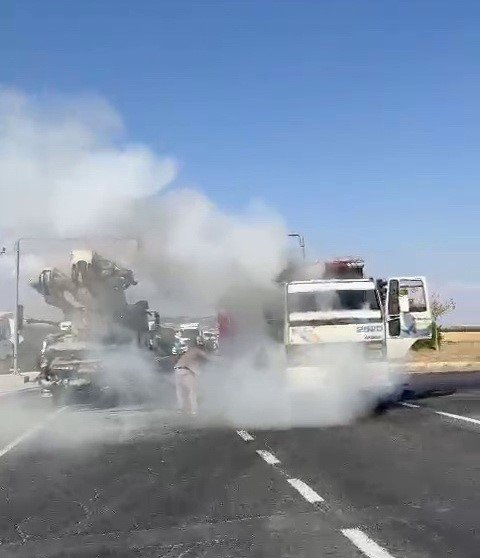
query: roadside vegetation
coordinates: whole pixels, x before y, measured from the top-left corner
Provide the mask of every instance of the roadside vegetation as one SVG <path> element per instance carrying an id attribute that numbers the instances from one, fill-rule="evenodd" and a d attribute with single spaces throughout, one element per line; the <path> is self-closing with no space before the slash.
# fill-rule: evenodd
<path id="1" fill-rule="evenodd" d="M 420 340 L 415 343 L 412 348 L 416 351 L 418 350 L 425 349 L 439 350 L 442 343 L 443 338 L 441 326 L 438 322 L 441 318 L 455 310 L 456 306 L 455 301 L 451 298 L 443 300 L 438 293 L 432 293 L 431 302 L 431 307 L 433 320 L 432 327 L 432 335 L 430 339 Z"/>

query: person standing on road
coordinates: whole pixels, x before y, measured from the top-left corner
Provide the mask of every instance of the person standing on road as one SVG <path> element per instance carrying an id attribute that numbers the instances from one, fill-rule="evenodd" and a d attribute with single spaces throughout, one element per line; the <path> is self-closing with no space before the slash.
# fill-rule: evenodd
<path id="1" fill-rule="evenodd" d="M 232 357 L 235 346 L 235 339 L 237 331 L 236 325 L 233 317 L 231 313 L 225 310 L 221 310 L 218 314 L 217 320 L 219 333 L 218 338 L 219 351 L 222 356 Z"/>
<path id="2" fill-rule="evenodd" d="M 185 353 L 178 360 L 174 368 L 178 411 L 187 413 L 191 415 L 196 415 L 198 411 L 197 390 L 198 377 L 200 373 L 200 366 L 211 359 L 202 350 L 197 347 L 189 347 Z"/>

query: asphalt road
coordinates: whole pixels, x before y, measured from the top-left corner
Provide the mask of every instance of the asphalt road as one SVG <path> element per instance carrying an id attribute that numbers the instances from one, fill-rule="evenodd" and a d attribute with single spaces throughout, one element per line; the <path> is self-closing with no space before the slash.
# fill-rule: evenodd
<path id="1" fill-rule="evenodd" d="M 450 396 L 411 400 L 380 417 L 363 419 L 350 426 L 238 432 L 233 428 L 215 428 L 180 420 L 168 409 L 138 408 L 96 409 L 82 404 L 60 409 L 32 394 L 0 400 L 0 556 L 57 557 L 116 556 L 169 557 L 340 557 L 407 558 L 480 557 L 480 390 L 472 375 L 469 384 Z M 422 389 L 435 386 L 439 379 L 432 375 L 415 380 Z"/>

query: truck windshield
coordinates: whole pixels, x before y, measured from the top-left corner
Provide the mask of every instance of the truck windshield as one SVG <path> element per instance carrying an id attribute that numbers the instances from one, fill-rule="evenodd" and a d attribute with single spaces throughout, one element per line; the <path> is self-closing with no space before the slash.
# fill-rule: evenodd
<path id="1" fill-rule="evenodd" d="M 410 311 L 413 312 L 427 312 L 427 305 L 425 293 L 425 288 L 422 280 L 416 279 L 402 279 L 400 282 L 400 294 L 405 294 L 408 296 Z"/>
<path id="2" fill-rule="evenodd" d="M 374 289 L 368 290 L 340 290 L 290 293 L 288 296 L 289 308 L 289 313 L 316 312 L 338 310 L 370 310 L 379 311 L 380 309 L 378 300 Z"/>

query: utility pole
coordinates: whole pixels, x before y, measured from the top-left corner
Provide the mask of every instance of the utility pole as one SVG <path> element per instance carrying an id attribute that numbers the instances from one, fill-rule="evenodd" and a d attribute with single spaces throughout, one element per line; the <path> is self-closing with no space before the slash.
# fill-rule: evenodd
<path id="1" fill-rule="evenodd" d="M 19 374 L 18 362 L 19 348 L 19 287 L 20 265 L 20 241 L 23 239 L 18 239 L 15 243 L 15 259 L 16 263 L 15 280 L 15 301 L 14 324 L 14 333 L 13 356 L 13 373 L 17 375 Z"/>

